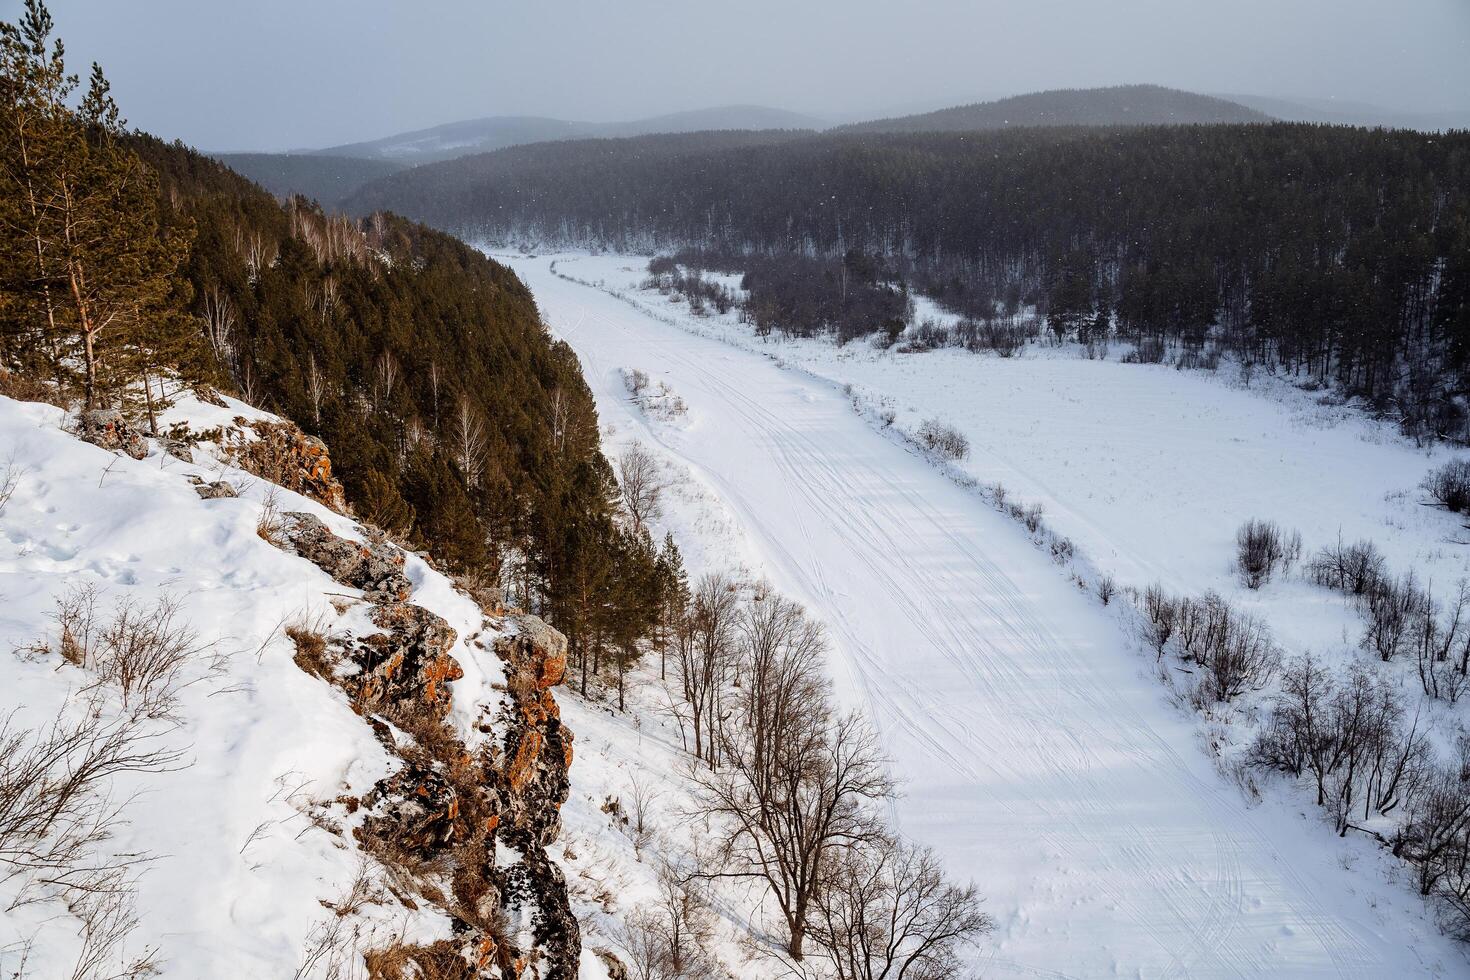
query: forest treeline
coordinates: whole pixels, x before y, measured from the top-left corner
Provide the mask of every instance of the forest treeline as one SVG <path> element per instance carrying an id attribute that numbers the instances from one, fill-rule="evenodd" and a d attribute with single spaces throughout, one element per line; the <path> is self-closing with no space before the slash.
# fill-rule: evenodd
<path id="1" fill-rule="evenodd" d="M 659 561 L 654 543 L 615 519 L 616 480 L 600 449 L 596 412 L 573 352 L 546 332 L 530 293 L 512 272 L 450 236 L 383 212 L 358 220 L 330 215 L 301 198 L 283 203 L 204 155 L 129 130 L 95 65 L 87 85 L 67 70 L 45 5 L 31 0 L 17 23 L 3 25 L 0 47 L 0 392 L 79 408 L 120 409 L 150 426 L 167 400 L 185 388 L 220 388 L 294 421 L 326 442 L 354 513 L 431 555 L 468 582 L 505 589 L 509 601 L 544 615 L 568 634 L 579 653 L 584 639 L 629 644 L 652 628 Z"/>
<path id="2" fill-rule="evenodd" d="M 530 146 L 399 174 L 360 190 L 353 207 L 390 207 L 466 237 L 508 243 L 587 245 L 622 250 L 695 249 L 723 267 L 787 261 L 789 288 L 826 296 L 798 332 L 835 331 L 831 297 L 853 285 L 843 266 L 881 268 L 886 285 L 902 284 L 980 322 L 1032 305 L 1059 334 L 1086 342 L 1096 334 L 1197 352 L 1208 346 L 1346 388 L 1402 421 L 1411 434 L 1466 437 L 1470 327 L 1470 135 L 1274 124 L 772 137 L 742 140 L 734 134 Z"/>

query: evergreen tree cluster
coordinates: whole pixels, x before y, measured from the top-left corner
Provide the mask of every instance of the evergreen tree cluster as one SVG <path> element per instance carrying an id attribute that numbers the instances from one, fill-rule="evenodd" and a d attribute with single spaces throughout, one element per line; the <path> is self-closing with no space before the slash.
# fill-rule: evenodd
<path id="1" fill-rule="evenodd" d="M 29 1 L 18 24 L 0 24 L 0 370 L 48 377 L 62 390 L 79 389 L 87 408 L 99 407 L 137 389 L 151 402 L 154 377 L 168 365 L 199 369 L 201 344 L 181 313 L 189 299 L 187 283 L 176 274 L 193 235 L 189 223 L 159 214 L 157 178 L 125 144 L 125 125 L 100 68 L 94 64 L 78 107 L 71 106 L 81 80 L 67 71 L 61 42 L 52 40 L 53 23 L 43 4 Z"/>
<path id="2" fill-rule="evenodd" d="M 44 383 L 60 401 L 134 412 L 157 405 L 165 377 L 172 387 L 216 384 L 324 439 L 356 514 L 435 556 L 450 571 L 478 584 L 502 587 L 514 603 L 546 616 L 571 636 L 574 645 L 635 649 L 659 617 L 659 549 L 618 518 L 615 475 L 600 450 L 596 409 L 573 352 L 546 332 L 530 293 L 511 271 L 447 235 L 382 212 L 358 220 L 331 215 L 301 198 L 282 203 L 229 169 L 185 147 L 126 131 L 98 68 L 78 109 L 67 107 L 79 80 L 69 75 L 44 4 L 29 0 L 20 23 L 0 28 L 3 146 L 0 156 L 0 376 Z"/>
<path id="3" fill-rule="evenodd" d="M 741 140 L 734 134 L 529 146 L 407 171 L 363 188 L 353 206 L 387 206 L 460 234 L 490 241 L 592 245 L 622 250 L 694 248 L 754 267 L 756 257 L 790 260 L 788 277 L 811 277 L 802 260 L 867 255 L 954 311 L 980 319 L 1022 302 L 1059 311 L 1049 322 L 1061 334 L 1084 335 L 1099 327 L 1126 339 L 1198 350 L 1208 344 L 1359 393 L 1415 433 L 1466 437 L 1470 328 L 1470 133 L 1431 134 L 1295 124 L 1026 129 L 972 133 L 846 134 Z"/>

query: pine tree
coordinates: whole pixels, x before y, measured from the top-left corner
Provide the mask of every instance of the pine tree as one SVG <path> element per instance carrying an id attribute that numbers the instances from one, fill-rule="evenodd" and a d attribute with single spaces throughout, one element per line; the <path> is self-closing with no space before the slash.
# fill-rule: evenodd
<path id="1" fill-rule="evenodd" d="M 673 631 L 684 614 L 690 600 L 690 591 L 681 553 L 671 533 L 667 533 L 656 561 L 656 586 L 658 612 L 655 625 L 656 631 L 655 641 L 660 651 L 660 678 L 666 680 L 666 661 L 667 647 Z"/>
<path id="2" fill-rule="evenodd" d="M 61 382 L 73 357 L 81 359 L 85 405 L 95 408 L 105 392 L 143 380 L 148 372 L 186 362 L 193 326 L 178 316 L 179 267 L 187 253 L 193 229 L 187 222 L 162 223 L 157 177 L 122 141 L 125 125 L 100 67 L 94 63 L 85 95 L 75 113 L 66 106 L 79 80 L 66 72 L 62 43 L 51 39 L 53 21 L 41 0 L 28 0 L 20 24 L 0 24 L 0 94 L 3 98 L 3 147 L 0 156 L 0 275 L 14 296 L 4 307 L 7 360 L 43 360 Z M 152 386 L 144 383 L 145 400 L 152 407 Z"/>
<path id="3" fill-rule="evenodd" d="M 80 152 L 81 137 L 66 106 L 78 83 L 77 77 L 66 73 L 62 43 L 51 39 L 53 20 L 40 0 L 27 0 L 24 14 L 18 24 L 0 23 L 0 286 L 0 352 L 8 366 L 36 375 L 61 371 L 61 343 L 68 315 L 63 306 L 64 288 L 59 254 L 58 188 L 55 175 Z"/>
<path id="4" fill-rule="evenodd" d="M 159 199 L 156 176 L 120 140 L 124 124 L 99 65 L 95 64 L 77 117 L 86 135 L 84 150 L 57 174 L 61 228 L 60 255 L 75 314 L 84 374 L 84 398 L 87 409 L 97 407 L 107 381 L 102 371 L 110 366 L 126 377 L 125 364 L 107 365 L 109 346 L 125 350 L 129 341 L 156 338 L 176 322 L 165 315 L 177 270 L 187 254 L 190 233 L 176 226 L 165 235 L 158 217 Z"/>

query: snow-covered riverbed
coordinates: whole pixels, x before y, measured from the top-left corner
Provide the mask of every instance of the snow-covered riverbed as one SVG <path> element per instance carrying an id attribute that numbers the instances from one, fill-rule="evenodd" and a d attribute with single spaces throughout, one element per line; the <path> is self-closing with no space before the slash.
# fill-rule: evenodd
<path id="1" fill-rule="evenodd" d="M 603 418 L 692 470 L 733 514 L 753 554 L 738 556 L 812 608 L 832 632 L 835 678 L 844 697 L 868 710 L 906 786 L 895 815 L 906 833 L 939 849 L 955 875 L 976 879 L 998 924 L 979 964 L 987 976 L 1406 976 L 1452 974 L 1465 969 L 1462 955 L 1435 930 L 1410 892 L 1387 883 L 1376 869 L 1346 869 L 1341 843 L 1276 803 L 1249 808 L 1239 790 L 1219 775 L 1198 743 L 1194 721 L 1171 706 L 1113 615 L 1068 580 L 1018 527 L 856 415 L 840 389 L 751 353 L 659 321 L 607 294 L 554 276 L 548 256 L 508 260 L 533 290 L 551 329 L 576 349 Z M 688 403 L 688 418 L 675 426 L 648 420 L 628 398 L 622 371 L 641 368 Z M 575 273 L 576 259 L 563 257 L 560 268 Z"/>

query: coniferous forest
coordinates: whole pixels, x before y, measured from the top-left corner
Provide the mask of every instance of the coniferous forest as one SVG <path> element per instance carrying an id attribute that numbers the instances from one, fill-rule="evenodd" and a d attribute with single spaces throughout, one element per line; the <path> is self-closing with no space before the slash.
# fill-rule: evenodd
<path id="1" fill-rule="evenodd" d="M 854 282 L 885 290 L 898 283 L 980 322 L 1029 305 L 1067 336 L 1169 343 L 1191 354 L 1217 349 L 1344 388 L 1400 422 L 1409 435 L 1466 439 L 1470 345 L 1470 136 L 1293 124 L 1273 124 L 869 135 L 715 134 L 521 147 L 421 168 L 370 184 L 353 199 L 357 208 L 388 207 L 466 236 L 497 242 L 589 244 L 619 250 L 694 249 L 708 266 L 757 272 L 769 315 L 797 333 L 834 333 L 840 341 L 884 328 L 888 301 L 854 309 Z"/>
<path id="2" fill-rule="evenodd" d="M 513 273 L 449 236 L 382 212 L 357 220 L 329 215 L 303 198 L 284 203 L 210 158 L 128 129 L 99 67 L 84 85 L 67 70 L 43 7 L 7 29 L 0 204 L 5 209 L 0 247 L 0 371 L 11 394 L 136 411 L 150 420 L 178 386 L 216 386 L 296 422 L 329 445 L 334 466 L 357 516 L 434 555 L 447 569 L 467 580 L 504 588 L 510 600 L 547 614 L 576 642 L 595 633 L 599 647 L 646 634 L 654 605 L 632 599 L 655 586 L 664 567 L 651 540 L 620 528 L 614 520 L 615 479 L 599 447 L 595 409 L 572 350 L 548 336 L 530 294 Z"/>

